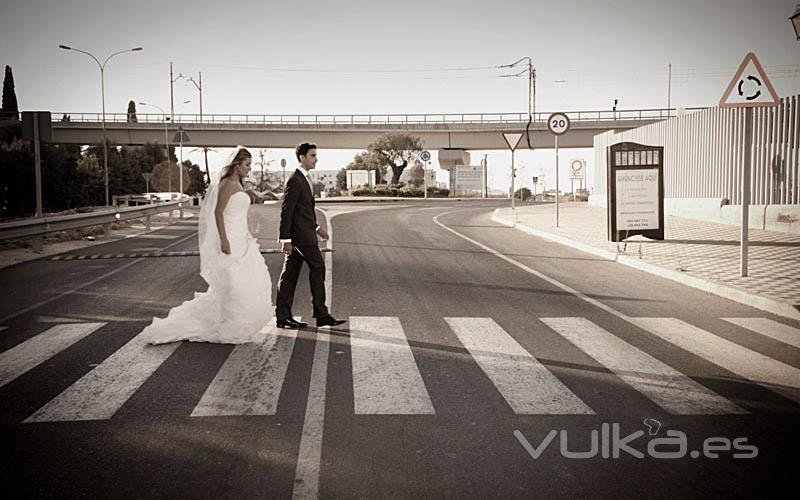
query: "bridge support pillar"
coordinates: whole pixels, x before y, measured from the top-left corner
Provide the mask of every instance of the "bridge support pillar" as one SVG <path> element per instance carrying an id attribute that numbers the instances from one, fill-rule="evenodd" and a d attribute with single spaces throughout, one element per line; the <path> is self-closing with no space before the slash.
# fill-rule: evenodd
<path id="1" fill-rule="evenodd" d="M 469 166 L 471 160 L 470 153 L 463 149 L 440 149 L 438 152 L 439 167 L 450 172 L 450 180 L 449 185 L 450 195 L 448 196 L 454 197 L 456 193 L 456 185 L 455 166 Z"/>

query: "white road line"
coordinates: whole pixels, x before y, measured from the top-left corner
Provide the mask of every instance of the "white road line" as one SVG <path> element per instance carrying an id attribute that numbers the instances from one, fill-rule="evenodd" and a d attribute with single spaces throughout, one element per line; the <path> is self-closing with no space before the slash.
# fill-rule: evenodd
<path id="1" fill-rule="evenodd" d="M 434 223 L 451 233 L 481 248 L 495 256 L 575 296 L 580 299 L 625 321 L 641 326 L 638 320 L 644 318 L 633 318 L 576 290 L 517 261 L 508 257 L 489 247 L 440 223 L 438 218 L 453 211 L 440 214 L 433 218 Z M 736 356 L 744 356 L 746 352 L 756 356 L 746 362 L 747 369 L 739 368 L 748 373 L 756 368 L 754 359 L 765 360 L 772 368 L 772 374 L 765 378 L 773 378 L 782 379 L 787 376 L 792 385 L 800 383 L 796 378 L 796 369 L 754 352 L 743 348 L 736 344 L 728 342 L 736 355 L 730 356 L 731 368 L 736 368 L 737 361 Z M 728 368 L 731 372 L 740 373 L 736 370 Z M 756 381 L 760 378 L 754 373 Z M 685 346 L 681 348 L 688 350 Z M 765 381 L 768 386 L 770 382 Z M 796 399 L 797 395 L 791 398 Z"/>
<path id="2" fill-rule="evenodd" d="M 308 396 L 294 481 L 293 494 L 293 499 L 317 499 L 319 494 L 319 482 L 324 424 L 327 375 L 327 369 L 330 347 L 329 327 L 318 330 Z M 332 282 L 333 268 L 331 251 L 325 254 L 326 273 L 325 282 L 326 295 L 329 307 L 333 308 Z M 329 238 L 326 245 L 328 249 L 332 249 L 333 236 L 332 219 L 337 215 L 321 210 L 326 216 L 327 231 Z"/>
<path id="3" fill-rule="evenodd" d="M 79 285 L 69 290 L 58 295 L 42 301 L 17 311 L 14 313 L 0 319 L 0 323 L 4 323 L 14 318 L 62 298 L 92 285 L 122 271 L 139 263 L 145 260 L 144 258 L 138 258 L 89 281 Z M 190 234 L 163 248 L 162 250 L 167 250 L 182 243 L 196 235 Z"/>
<path id="4" fill-rule="evenodd" d="M 434 409 L 399 319 L 395 317 L 357 317 L 350 317 L 350 339 L 352 359 L 354 401 L 355 414 L 409 415 L 420 414 L 435 414 Z"/>
<path id="5" fill-rule="evenodd" d="M 484 372 L 498 389 L 516 414 L 594 414 L 593 410 L 586 405 L 541 363 L 506 332 L 492 318 L 444 318 L 450 327 Z"/>
<path id="6" fill-rule="evenodd" d="M 632 318 L 631 320 L 642 328 L 673 344 L 746 379 L 800 402 L 800 370 L 729 341 L 676 318 Z"/>
<path id="7" fill-rule="evenodd" d="M 539 318 L 547 325 L 642 394 L 672 414 L 681 415 L 699 415 L 744 414 L 748 412 L 667 365 L 638 349 L 584 318 L 569 317 L 565 318 Z"/>
<path id="8" fill-rule="evenodd" d="M 800 349 L 800 330 L 767 318 L 753 317 L 755 318 L 721 318 L 731 323 L 792 346 Z"/>
<path id="9" fill-rule="evenodd" d="M 261 344 L 243 344 L 235 347 L 207 389 L 190 416 L 251 415 L 275 415 L 278 401 L 294 346 L 297 330 L 278 329 L 273 323 L 265 327 L 268 331 L 265 341 Z"/>
<path id="10" fill-rule="evenodd" d="M 0 387 L 5 385 L 97 330 L 107 323 L 83 323 L 61 324 L 55 326 L 0 354 Z M 0 327 L 1 330 L 7 327 Z"/>
<path id="11" fill-rule="evenodd" d="M 103 420 L 111 417 L 179 346 L 180 342 L 154 346 L 147 344 L 147 336 L 139 334 L 104 361 L 24 421 L 27 422 L 69 421 L 90 420 Z"/>
<path id="12" fill-rule="evenodd" d="M 319 490 L 319 480 L 324 424 L 327 375 L 327 365 L 330 348 L 330 340 L 329 327 L 318 331 L 309 389 L 308 401 L 305 415 L 294 481 L 293 499 L 313 499 L 318 498 Z"/>

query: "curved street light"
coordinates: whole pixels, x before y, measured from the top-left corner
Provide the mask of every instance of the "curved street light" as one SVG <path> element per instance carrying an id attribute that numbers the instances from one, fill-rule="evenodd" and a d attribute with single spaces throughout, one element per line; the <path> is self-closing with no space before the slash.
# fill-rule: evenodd
<path id="1" fill-rule="evenodd" d="M 143 51 L 142 46 L 115 52 L 110 55 L 101 63 L 98 58 L 89 52 L 61 44 L 58 48 L 79 52 L 85 54 L 92 58 L 98 65 L 101 75 L 101 91 L 102 113 L 102 124 L 103 140 L 104 162 L 105 192 L 105 205 L 109 207 L 109 192 L 108 169 L 108 157 L 105 113 L 104 80 L 104 70 L 106 65 L 110 59 L 117 55 L 128 52 L 132 52 Z"/>
<path id="2" fill-rule="evenodd" d="M 166 159 L 167 163 L 168 183 L 168 188 L 171 194 L 171 178 L 169 166 L 170 165 L 169 150 L 168 143 L 169 145 L 168 129 L 168 125 L 170 118 L 164 110 L 159 106 L 154 104 L 150 104 L 145 102 L 139 102 L 140 105 L 152 107 L 158 109 L 162 114 L 164 118 L 165 134 L 165 139 Z"/>

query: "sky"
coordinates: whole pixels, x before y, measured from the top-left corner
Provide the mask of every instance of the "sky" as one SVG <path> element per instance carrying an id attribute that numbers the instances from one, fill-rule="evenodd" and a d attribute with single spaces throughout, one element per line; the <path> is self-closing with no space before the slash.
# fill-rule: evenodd
<path id="1" fill-rule="evenodd" d="M 102 60 L 113 52 L 141 45 L 143 51 L 116 55 L 105 68 L 106 111 L 124 113 L 129 100 L 149 102 L 170 109 L 170 61 L 177 74 L 196 77 L 202 72 L 204 114 L 525 113 L 528 105 L 528 79 L 500 77 L 515 71 L 496 68 L 530 56 L 537 73 L 536 112 L 610 110 L 616 98 L 619 109 L 666 108 L 669 89 L 671 107 L 715 106 L 746 53 L 755 52 L 780 96 L 800 94 L 800 48 L 788 19 L 795 9 L 795 0 L 676 0 L 671 2 L 644 0 L 573 1 L 503 0 L 468 2 L 461 0 L 281 1 L 173 1 L 65 0 L 57 3 L 38 0 L 4 0 L 0 20 L 0 64 L 12 66 L 20 110 L 50 110 L 59 117 L 61 113 L 100 112 L 100 75 L 96 63 L 83 54 L 58 49 L 59 43 L 91 52 Z M 533 174 L 542 173 L 550 188 L 555 177 L 554 150 L 517 151 L 516 164 L 526 168 L 522 181 L 529 186 Z M 487 153 L 490 183 L 498 189 L 508 189 L 510 152 L 484 151 L 471 154 L 475 165 Z M 198 88 L 180 78 L 174 85 L 175 113 L 198 113 Z M 320 143 L 318 170 L 337 170 L 346 165 L 357 151 L 328 150 Z M 574 157 L 593 161 L 592 149 L 561 150 L 561 169 Z M 291 150 L 267 150 L 266 155 L 278 169 L 281 157 L 293 164 Z M 218 169 L 228 152 L 224 148 L 210 155 L 211 171 Z M 202 165 L 202 155 L 185 149 L 189 158 Z M 562 175 L 562 188 L 569 188 L 568 175 Z M 437 178 L 444 181 L 448 174 L 439 170 Z M 139 114 L 156 111 L 138 106 Z M 671 86 L 667 74 L 672 63 Z"/>

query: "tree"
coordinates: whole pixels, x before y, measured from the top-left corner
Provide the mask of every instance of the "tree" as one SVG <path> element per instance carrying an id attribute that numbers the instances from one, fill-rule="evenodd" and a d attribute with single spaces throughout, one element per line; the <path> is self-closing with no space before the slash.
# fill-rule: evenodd
<path id="1" fill-rule="evenodd" d="M 424 171 L 423 164 L 418 160 L 413 163 L 411 169 L 411 173 L 409 183 L 415 187 L 423 186 L 424 182 Z"/>
<path id="2" fill-rule="evenodd" d="M 130 100 L 128 104 L 127 115 L 127 122 L 130 123 L 134 123 L 138 122 L 138 120 L 136 114 L 136 108 L 134 100 Z"/>
<path id="3" fill-rule="evenodd" d="M 515 192 L 515 198 L 520 199 L 523 201 L 527 201 L 532 195 L 532 193 L 529 188 L 525 187 L 522 187 Z"/>
<path id="4" fill-rule="evenodd" d="M 344 170 L 360 170 L 375 171 L 376 183 L 380 183 L 387 171 L 387 167 L 384 162 L 383 158 L 377 153 L 368 150 L 357 154 L 351 163 L 346 166 Z M 346 174 L 341 173 L 337 175 L 337 183 L 341 189 L 346 189 Z M 339 184 L 340 174 L 342 178 L 341 184 Z"/>
<path id="5" fill-rule="evenodd" d="M 188 171 L 188 187 L 187 184 L 187 178 L 184 178 L 184 183 L 185 193 L 192 196 L 205 194 L 206 188 L 205 175 L 198 165 L 194 164 L 189 160 L 184 160 L 183 165 L 186 173 Z"/>
<path id="6" fill-rule="evenodd" d="M 391 184 L 398 184 L 403 171 L 411 161 L 417 159 L 419 154 L 422 150 L 422 140 L 414 135 L 402 132 L 390 132 L 379 137 L 372 143 L 368 145 L 368 150 L 380 158 L 380 164 L 392 169 L 392 177 Z"/>
<path id="7" fill-rule="evenodd" d="M 11 67 L 7 65 L 5 67 L 5 75 L 3 83 L 2 102 L 2 107 L 0 110 L 3 115 L 12 116 L 16 119 L 18 116 L 18 104 L 15 89 L 13 74 Z"/>
<path id="8" fill-rule="evenodd" d="M 336 180 L 336 185 L 338 189 L 342 191 L 347 190 L 347 180 L 346 176 L 347 168 L 343 168 L 337 173 Z"/>

